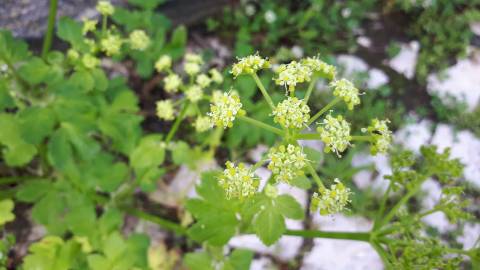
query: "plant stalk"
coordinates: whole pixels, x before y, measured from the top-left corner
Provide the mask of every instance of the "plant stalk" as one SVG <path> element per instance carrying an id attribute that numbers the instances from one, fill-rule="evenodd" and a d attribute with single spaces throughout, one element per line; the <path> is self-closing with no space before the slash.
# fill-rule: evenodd
<path id="1" fill-rule="evenodd" d="M 354 240 L 367 242 L 370 242 L 370 232 L 331 232 L 327 231 L 307 230 L 287 230 L 285 235 L 298 236 L 309 238 L 327 238 L 331 239 Z"/>
<path id="2" fill-rule="evenodd" d="M 335 105 L 342 100 L 340 99 L 342 98 L 337 97 L 329 103 L 312 117 L 307 124 L 308 125 L 310 125 L 316 121 L 320 116 L 326 112 Z"/>
<path id="3" fill-rule="evenodd" d="M 43 43 L 42 52 L 41 57 L 45 59 L 51 47 L 53 38 L 53 33 L 56 20 L 57 8 L 58 0 L 50 0 L 49 14 L 48 19 L 48 24 Z"/>
<path id="4" fill-rule="evenodd" d="M 165 143 L 168 145 L 177 131 L 180 125 L 180 124 L 184 117 L 189 106 L 189 101 L 186 101 L 183 106 L 181 111 L 179 115 L 175 121 L 172 127 L 167 135 L 166 140 L 165 138 Z"/>
<path id="5" fill-rule="evenodd" d="M 247 116 L 238 116 L 239 119 L 255 126 L 269 131 L 279 135 L 282 136 L 284 136 L 285 135 L 283 131 L 282 130 L 272 126 L 264 123 L 255 119 L 251 118 Z"/>
<path id="6" fill-rule="evenodd" d="M 273 111 L 275 107 L 275 106 L 272 100 L 264 86 L 260 79 L 256 73 L 253 73 L 252 76 L 254 79 L 256 83 L 262 94 L 271 108 Z"/>

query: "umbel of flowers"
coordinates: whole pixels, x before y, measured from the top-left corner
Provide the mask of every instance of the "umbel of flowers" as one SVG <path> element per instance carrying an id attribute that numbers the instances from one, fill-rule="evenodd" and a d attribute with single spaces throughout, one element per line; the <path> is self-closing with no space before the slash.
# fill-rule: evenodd
<path id="1" fill-rule="evenodd" d="M 360 92 L 353 83 L 345 79 L 337 79 L 335 67 L 324 62 L 317 57 L 311 57 L 283 64 L 273 70 L 275 74 L 273 78 L 275 84 L 281 87 L 279 91 L 287 94 L 283 100 L 275 104 L 268 93 L 274 89 L 267 90 L 258 77 L 259 72 L 270 68 L 269 60 L 258 55 L 252 55 L 239 59 L 233 66 L 231 72 L 235 78 L 242 75 L 251 76 L 271 109 L 270 115 L 278 126 L 273 126 L 250 117 L 243 111 L 240 96 L 237 92 L 230 90 L 223 93 L 215 92 L 211 99 L 210 111 L 200 120 L 205 122 L 209 119 L 211 125 L 221 129 L 231 128 L 237 119 L 241 120 L 258 128 L 262 128 L 278 135 L 279 139 L 276 145 L 269 150 L 265 158 L 250 167 L 240 162 L 238 166 L 228 160 L 225 171 L 219 176 L 219 185 L 223 188 L 228 199 L 242 201 L 259 193 L 270 194 L 276 184 L 280 182 L 290 184 L 295 178 L 309 175 L 316 185 L 317 191 L 313 193 L 310 209 L 324 215 L 330 215 L 344 210 L 350 201 L 351 190 L 337 178 L 330 182 L 330 187 L 326 187 L 327 182 L 321 179 L 312 163 L 304 152 L 297 140 L 321 140 L 325 145 L 325 153 L 332 152 L 339 157 L 356 141 L 371 143 L 371 154 L 385 153 L 391 144 L 391 133 L 388 128 L 388 120 L 373 119 L 371 125 L 361 130 L 364 134 L 353 135 L 347 119 L 333 110 L 335 106 L 341 106 L 342 102 L 350 111 L 360 104 Z M 333 100 L 313 115 L 307 103 L 316 83 L 321 79 L 326 80 L 332 91 Z M 260 189 L 258 179 L 255 175 L 255 169 L 265 164 L 272 173 L 271 180 Z M 197 78 L 197 84 L 206 85 L 210 80 Z M 191 76 L 193 68 L 185 72 Z M 299 91 L 305 83 L 306 91 Z M 199 121 L 198 126 L 207 126 Z M 200 62 L 191 60 L 194 63 Z"/>
<path id="2" fill-rule="evenodd" d="M 96 10 L 101 16 L 101 20 L 83 18 L 83 22 L 82 33 L 84 38 L 83 42 L 85 46 L 73 47 L 67 51 L 67 56 L 69 61 L 77 67 L 81 67 L 87 69 L 95 69 L 100 63 L 99 57 L 102 53 L 109 57 L 121 57 L 124 52 L 131 51 L 145 51 L 150 47 L 151 43 L 150 38 L 144 29 L 135 29 L 129 33 L 124 33 L 115 27 L 107 24 L 109 17 L 115 14 L 115 7 L 108 1 L 99 1 L 96 6 Z"/>

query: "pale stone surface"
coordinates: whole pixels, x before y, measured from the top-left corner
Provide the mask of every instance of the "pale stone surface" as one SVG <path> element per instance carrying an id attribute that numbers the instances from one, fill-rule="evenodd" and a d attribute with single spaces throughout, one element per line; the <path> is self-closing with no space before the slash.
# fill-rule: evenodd
<path id="1" fill-rule="evenodd" d="M 389 62 L 390 67 L 391 67 L 398 72 L 402 74 L 409 79 L 413 78 L 415 74 L 415 69 L 417 62 L 418 54 L 420 47 L 419 41 L 412 41 L 407 44 L 400 44 L 401 49 L 399 53 L 393 58 Z"/>
<path id="2" fill-rule="evenodd" d="M 480 56 L 474 57 L 472 55 L 472 59 L 466 59 L 458 61 L 455 65 L 449 68 L 445 72 L 445 76 L 441 76 L 434 74 L 429 75 L 427 89 L 430 94 L 436 94 L 441 97 L 452 96 L 461 101 L 466 102 L 469 110 L 473 110 L 479 103 L 480 99 Z"/>
<path id="3" fill-rule="evenodd" d="M 383 269 L 383 265 L 380 258 L 374 249 L 368 243 L 356 241 L 327 239 L 315 239 L 313 249 L 305 255 L 304 263 L 301 269 L 306 270 L 336 269 L 343 270 L 354 270 L 367 269 L 371 270 L 378 269 Z M 341 214 L 337 214 L 332 216 L 321 216 L 317 213 L 313 219 L 315 225 L 319 229 L 327 231 L 342 231 L 361 232 L 370 230 L 372 226 L 372 222 L 360 217 L 347 217 Z"/>

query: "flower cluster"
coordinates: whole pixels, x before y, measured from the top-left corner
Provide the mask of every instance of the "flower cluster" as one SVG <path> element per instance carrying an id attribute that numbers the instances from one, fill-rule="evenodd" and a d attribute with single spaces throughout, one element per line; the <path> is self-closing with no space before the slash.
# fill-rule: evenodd
<path id="1" fill-rule="evenodd" d="M 240 109 L 242 108 L 242 104 L 238 95 L 236 92 L 231 91 L 228 93 L 214 93 L 213 98 L 213 104 L 210 105 L 210 112 L 206 114 L 211 118 L 213 123 L 217 126 L 225 128 L 233 126 L 233 122 L 235 119 L 236 115 L 244 112 Z"/>
<path id="2" fill-rule="evenodd" d="M 161 119 L 163 119 L 169 121 L 174 119 L 174 111 L 173 104 L 171 100 L 161 100 L 156 102 L 156 108 L 157 116 Z"/>
<path id="3" fill-rule="evenodd" d="M 114 8 L 112 4 L 108 1 L 99 1 L 97 5 L 96 4 L 96 9 L 100 14 L 104 16 L 108 16 L 113 15 L 115 9 Z"/>
<path id="4" fill-rule="evenodd" d="M 194 103 L 196 103 L 200 100 L 201 100 L 203 96 L 203 92 L 201 87 L 197 85 L 192 85 L 186 90 L 185 94 L 188 100 Z"/>
<path id="5" fill-rule="evenodd" d="M 275 148 L 276 147 L 271 148 L 268 154 L 268 157 L 270 160 L 268 167 L 272 172 L 274 176 L 277 181 L 289 183 L 293 179 L 299 176 L 304 174 L 302 170 L 306 165 L 307 159 L 301 148 L 301 147 L 290 144 L 286 145 L 288 146 L 281 145 Z"/>
<path id="6" fill-rule="evenodd" d="M 134 30 L 134 31 L 130 33 L 129 38 L 130 45 L 133 50 L 143 51 L 149 47 L 150 43 L 150 39 L 146 33 L 142 30 Z"/>
<path id="7" fill-rule="evenodd" d="M 204 132 L 208 130 L 212 127 L 212 123 L 209 117 L 205 116 L 200 116 L 195 120 L 194 124 L 193 124 L 197 132 Z"/>
<path id="8" fill-rule="evenodd" d="M 336 75 L 336 68 L 333 66 L 328 64 L 321 60 L 317 57 L 309 57 L 304 59 L 303 59 L 301 63 L 305 66 L 311 69 L 311 73 L 312 72 L 319 75 L 318 76 L 326 78 L 330 80 L 334 79 Z"/>
<path id="9" fill-rule="evenodd" d="M 221 187 L 225 190 L 227 199 L 237 198 L 242 200 L 251 196 L 254 195 L 258 188 L 259 184 L 259 180 L 255 176 L 253 172 L 248 168 L 246 168 L 245 164 L 241 163 L 236 167 L 232 162 L 226 161 L 226 168 L 223 173 L 219 178 L 219 183 Z"/>
<path id="10" fill-rule="evenodd" d="M 320 215 L 328 215 L 337 213 L 342 211 L 350 201 L 349 197 L 351 193 L 350 189 L 346 187 L 341 183 L 339 179 L 334 179 L 335 184 L 331 185 L 330 189 L 320 188 L 318 193 L 316 192 L 313 194 L 311 202 L 310 209 L 313 212 L 319 211 Z"/>
<path id="11" fill-rule="evenodd" d="M 289 97 L 283 101 L 276 106 L 272 113 L 274 117 L 274 121 L 279 124 L 286 128 L 294 128 L 299 129 L 305 127 L 307 122 L 310 118 L 310 108 L 306 105 L 304 101 L 299 99 L 295 97 Z"/>
<path id="12" fill-rule="evenodd" d="M 295 61 L 293 61 L 288 64 L 284 64 L 280 65 L 276 71 L 278 76 L 275 80 L 275 84 L 284 86 L 291 92 L 295 91 L 296 84 L 310 81 L 312 73 L 311 69 L 307 66 L 302 64 Z"/>
<path id="13" fill-rule="evenodd" d="M 351 82 L 345 79 L 340 79 L 342 80 L 337 80 L 330 83 L 330 87 L 334 88 L 333 92 L 334 96 L 341 98 L 342 98 L 347 105 L 350 110 L 352 110 L 356 105 L 360 104 L 359 91 Z"/>
<path id="14" fill-rule="evenodd" d="M 239 61 L 233 65 L 231 72 L 232 73 L 234 77 L 236 77 L 242 74 L 253 74 L 257 72 L 258 70 L 262 69 L 269 68 L 270 64 L 268 60 L 264 59 L 257 55 L 252 55 L 239 59 Z"/>
<path id="15" fill-rule="evenodd" d="M 184 70 L 188 75 L 193 76 L 199 73 L 201 69 L 201 65 L 203 64 L 203 60 L 200 55 L 191 53 L 187 53 L 185 56 Z"/>
<path id="16" fill-rule="evenodd" d="M 167 70 L 171 68 L 172 64 L 172 59 L 170 56 L 166 55 L 162 55 L 155 63 L 155 68 L 159 73 Z"/>
<path id="17" fill-rule="evenodd" d="M 100 43 L 102 51 L 104 51 L 105 52 L 107 56 L 111 56 L 115 55 L 119 53 L 123 42 L 120 36 L 113 34 L 109 33 L 106 37 L 102 39 Z"/>
<path id="18" fill-rule="evenodd" d="M 182 81 L 179 75 L 175 74 L 170 74 L 164 78 L 164 88 L 168 93 L 172 93 L 177 92 L 180 86 L 182 85 Z"/>
<path id="19" fill-rule="evenodd" d="M 368 132 L 370 134 L 371 138 L 372 145 L 371 146 L 370 151 L 372 155 L 376 155 L 378 153 L 386 153 L 391 145 L 392 139 L 392 133 L 388 127 L 389 120 L 380 120 L 376 119 L 372 119 L 370 126 L 361 130 L 364 132 Z"/>
<path id="20" fill-rule="evenodd" d="M 321 139 L 326 145 L 324 150 L 327 153 L 333 150 L 339 157 L 341 152 L 345 151 L 348 146 L 351 145 L 350 142 L 352 138 L 350 134 L 350 126 L 348 122 L 340 115 L 336 117 L 332 117 L 331 115 L 327 115 L 320 124 L 317 130 L 320 134 Z"/>

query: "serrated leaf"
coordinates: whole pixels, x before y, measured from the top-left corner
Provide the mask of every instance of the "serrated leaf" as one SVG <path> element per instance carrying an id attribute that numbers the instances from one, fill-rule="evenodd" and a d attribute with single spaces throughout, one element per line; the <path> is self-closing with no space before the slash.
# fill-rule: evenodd
<path id="1" fill-rule="evenodd" d="M 292 196 L 284 194 L 279 196 L 275 198 L 275 206 L 280 213 L 284 216 L 288 218 L 299 220 L 303 219 L 304 217 L 304 211 L 301 206 Z"/>
<path id="2" fill-rule="evenodd" d="M 256 233 L 256 234 L 263 243 L 268 246 L 274 244 L 283 234 L 286 230 L 286 226 L 285 224 L 284 217 L 275 209 L 271 203 L 264 205 L 263 210 L 259 212 L 254 220 L 253 227 Z"/>
<path id="3" fill-rule="evenodd" d="M 63 129 L 58 129 L 60 130 L 55 131 L 51 138 L 50 138 L 49 142 L 47 146 L 47 156 L 50 163 L 56 168 L 60 170 L 65 170 L 69 165 L 73 164 L 72 155 L 73 154 L 71 145 L 69 144 L 67 132 Z"/>
<path id="4" fill-rule="evenodd" d="M 306 190 L 310 189 L 312 185 L 311 181 L 304 175 L 296 177 L 290 181 L 290 184 L 293 186 L 299 187 L 300 188 Z"/>
<path id="5" fill-rule="evenodd" d="M 42 58 L 34 57 L 27 62 L 18 69 L 18 72 L 21 78 L 28 82 L 31 85 L 35 85 L 45 81 L 49 72 L 49 66 L 41 59 Z"/>
<path id="6" fill-rule="evenodd" d="M 82 25 L 70 18 L 66 17 L 62 17 L 57 24 L 57 36 L 61 39 L 68 42 L 77 50 L 84 51 L 88 50 L 88 46 L 85 44 L 84 39 L 82 32 Z"/>
<path id="7" fill-rule="evenodd" d="M 11 63 L 16 63 L 27 58 L 30 54 L 27 43 L 21 40 L 15 39 L 9 31 L 4 31 L 0 30 L 0 58 L 6 59 Z"/>
<path id="8" fill-rule="evenodd" d="M 15 219 L 15 215 L 13 213 L 14 203 L 11 199 L 0 200 L 0 226 L 4 225 L 4 224 L 14 220 Z"/>
<path id="9" fill-rule="evenodd" d="M 246 270 L 250 269 L 250 265 L 253 258 L 254 252 L 250 250 L 236 249 L 230 255 L 224 267 L 224 270 Z"/>
<path id="10" fill-rule="evenodd" d="M 28 203 L 36 202 L 42 198 L 52 187 L 52 182 L 46 179 L 30 179 L 19 187 L 16 193 L 16 199 L 22 202 L 30 202 Z"/>
<path id="11" fill-rule="evenodd" d="M 215 270 L 212 266 L 212 260 L 210 256 L 205 252 L 197 252 L 193 253 L 187 253 L 184 258 L 184 264 L 189 268 L 187 269 L 196 270 Z"/>

